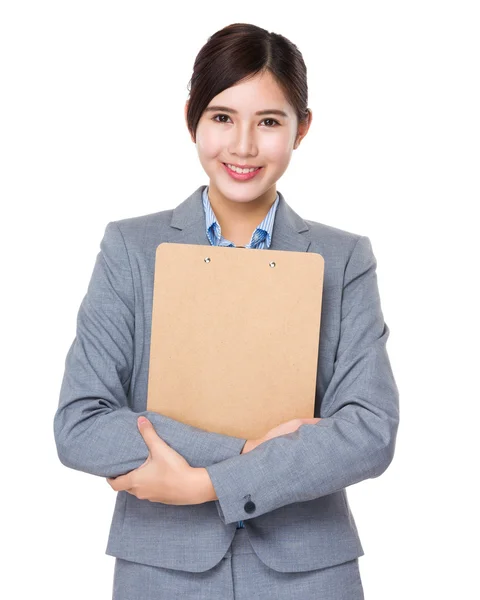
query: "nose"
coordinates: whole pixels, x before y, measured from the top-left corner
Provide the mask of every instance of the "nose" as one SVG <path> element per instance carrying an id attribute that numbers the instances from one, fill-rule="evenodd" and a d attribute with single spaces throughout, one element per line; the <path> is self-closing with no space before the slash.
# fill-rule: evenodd
<path id="1" fill-rule="evenodd" d="M 244 125 L 239 125 L 232 130 L 232 139 L 230 142 L 228 150 L 232 155 L 236 155 L 242 157 L 255 157 L 258 153 L 258 147 L 255 130 L 255 126 L 249 127 L 247 123 Z"/>

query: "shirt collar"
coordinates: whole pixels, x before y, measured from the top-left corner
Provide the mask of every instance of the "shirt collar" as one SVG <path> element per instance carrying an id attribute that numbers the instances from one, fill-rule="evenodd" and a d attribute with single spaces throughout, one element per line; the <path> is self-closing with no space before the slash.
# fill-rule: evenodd
<path id="1" fill-rule="evenodd" d="M 209 186 L 205 186 L 202 195 L 203 205 L 205 213 L 206 225 L 207 238 L 210 232 L 217 240 L 219 239 L 218 232 L 220 232 L 220 226 L 217 220 L 211 205 L 208 195 Z M 252 237 L 254 236 L 256 231 L 259 230 L 266 234 L 265 242 L 266 248 L 270 247 L 275 215 L 279 200 L 279 196 L 277 192 L 276 198 L 265 218 L 263 220 L 257 227 Z"/>

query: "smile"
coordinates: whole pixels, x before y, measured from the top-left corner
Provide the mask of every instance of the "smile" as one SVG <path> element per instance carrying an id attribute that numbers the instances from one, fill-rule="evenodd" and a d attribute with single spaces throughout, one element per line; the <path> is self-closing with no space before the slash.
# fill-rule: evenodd
<path id="1" fill-rule="evenodd" d="M 229 175 L 234 179 L 239 181 L 243 181 L 253 179 L 259 172 L 263 170 L 263 167 L 259 167 L 250 169 L 240 169 L 231 165 L 225 164 L 227 163 L 222 163 L 222 164 Z"/>

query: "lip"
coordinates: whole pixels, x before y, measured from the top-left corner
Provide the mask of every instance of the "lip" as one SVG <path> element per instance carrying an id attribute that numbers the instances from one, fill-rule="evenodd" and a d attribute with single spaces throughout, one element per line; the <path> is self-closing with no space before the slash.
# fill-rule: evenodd
<path id="1" fill-rule="evenodd" d="M 249 173 L 245 173 L 240 174 L 233 171 L 228 167 L 226 163 L 221 163 L 229 176 L 238 181 L 243 181 L 250 180 L 257 176 L 263 169 L 263 167 L 259 167 L 256 171 Z M 247 168 L 246 166 L 242 168 Z"/>
<path id="2" fill-rule="evenodd" d="M 231 164 L 236 167 L 239 168 L 256 168 L 261 166 L 259 165 L 242 165 L 234 163 L 222 163 L 225 164 Z"/>

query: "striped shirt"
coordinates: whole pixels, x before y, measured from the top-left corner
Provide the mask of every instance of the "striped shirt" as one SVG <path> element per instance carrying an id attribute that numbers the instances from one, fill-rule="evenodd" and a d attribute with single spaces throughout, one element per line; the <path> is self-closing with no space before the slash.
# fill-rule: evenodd
<path id="1" fill-rule="evenodd" d="M 271 240 L 276 210 L 279 202 L 279 196 L 277 192 L 276 198 L 265 218 L 257 227 L 253 233 L 250 241 L 246 248 L 260 249 L 269 248 L 271 244 Z M 202 198 L 206 221 L 206 234 L 209 241 L 212 246 L 221 246 L 236 247 L 234 243 L 224 238 L 221 233 L 221 228 L 213 211 L 208 195 L 208 185 L 203 190 Z M 237 528 L 244 528 L 244 522 L 239 520 Z"/>
<path id="2" fill-rule="evenodd" d="M 253 233 L 250 241 L 246 248 L 251 248 L 262 249 L 270 247 L 275 215 L 279 200 L 279 196 L 277 192 L 276 198 L 268 213 L 264 219 L 257 227 Z M 202 196 L 206 219 L 206 233 L 211 245 L 218 246 L 228 246 L 235 247 L 234 243 L 224 238 L 221 233 L 221 228 L 212 209 L 208 195 L 208 186 L 205 186 Z"/>

